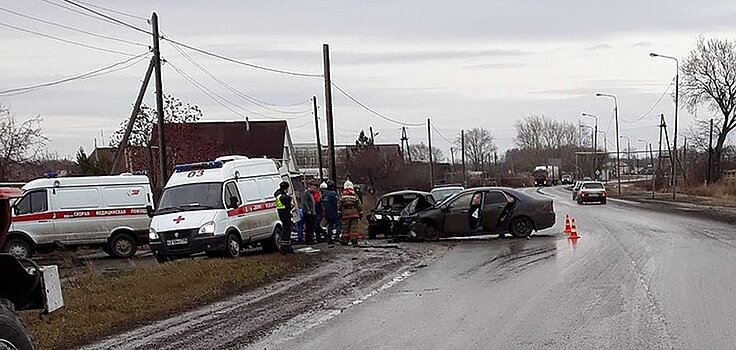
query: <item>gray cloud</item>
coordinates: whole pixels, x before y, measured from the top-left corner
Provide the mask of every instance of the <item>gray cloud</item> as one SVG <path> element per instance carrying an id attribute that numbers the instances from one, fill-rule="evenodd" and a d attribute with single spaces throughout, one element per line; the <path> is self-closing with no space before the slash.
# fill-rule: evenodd
<path id="1" fill-rule="evenodd" d="M 524 67 L 530 65 L 526 63 L 516 62 L 498 62 L 496 63 L 492 63 L 473 65 L 468 65 L 463 67 L 464 69 L 485 70 L 510 69 L 513 68 L 519 68 Z"/>

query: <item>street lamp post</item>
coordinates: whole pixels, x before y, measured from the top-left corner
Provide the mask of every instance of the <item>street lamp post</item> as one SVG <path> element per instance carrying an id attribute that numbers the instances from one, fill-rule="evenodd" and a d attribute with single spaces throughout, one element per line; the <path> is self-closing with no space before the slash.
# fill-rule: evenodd
<path id="1" fill-rule="evenodd" d="M 607 136 L 605 131 L 600 131 L 596 132 L 599 134 L 603 134 L 604 138 L 604 152 L 605 156 L 604 159 L 606 160 L 608 159 L 607 142 Z M 607 183 L 610 174 L 607 173 L 605 177 L 605 182 Z"/>
<path id="2" fill-rule="evenodd" d="M 631 147 L 630 143 L 631 141 L 630 137 L 623 135 L 621 135 L 620 138 L 623 138 L 627 139 L 627 169 L 629 165 L 630 167 L 631 161 L 630 157 L 631 155 Z"/>
<path id="3" fill-rule="evenodd" d="M 677 149 L 678 127 L 679 88 L 679 61 L 677 58 L 670 56 L 662 55 L 655 53 L 650 53 L 650 57 L 659 57 L 667 59 L 674 60 L 676 64 L 675 89 L 674 123 L 673 158 L 673 180 L 673 189 L 672 193 L 673 197 L 673 200 L 676 199 L 677 165 Z"/>
<path id="4" fill-rule="evenodd" d="M 580 124 L 580 128 L 590 128 L 591 132 L 591 157 L 595 151 L 595 146 L 594 142 L 595 136 L 594 138 L 595 132 L 594 134 L 595 131 L 593 127 L 588 125 Z M 592 167 L 593 169 L 592 170 L 591 177 L 595 177 L 594 173 L 595 173 L 594 167 L 595 168 L 594 162 L 591 162 Z"/>
<path id="5" fill-rule="evenodd" d="M 638 141 L 643 143 L 645 147 L 644 148 L 644 153 L 646 159 L 646 153 L 648 149 L 649 143 L 647 140 L 639 139 Z M 652 158 L 651 163 L 653 166 L 653 160 Z"/>
<path id="6" fill-rule="evenodd" d="M 596 115 L 583 112 L 582 115 L 584 117 L 591 117 L 595 119 L 595 123 L 594 140 L 592 141 L 594 145 L 593 150 L 594 153 L 593 158 L 593 163 L 594 173 L 599 167 L 597 163 L 598 163 L 598 159 L 597 155 L 598 147 L 597 137 L 598 133 L 598 118 Z"/>
<path id="7" fill-rule="evenodd" d="M 614 114 L 615 118 L 616 140 L 616 156 L 617 170 L 616 168 L 617 176 L 617 180 L 618 194 L 621 195 L 621 181 L 619 172 L 620 170 L 620 157 L 619 134 L 619 130 L 618 109 L 617 98 L 615 95 L 611 94 L 600 93 L 596 93 L 596 97 L 608 97 L 614 99 Z"/>

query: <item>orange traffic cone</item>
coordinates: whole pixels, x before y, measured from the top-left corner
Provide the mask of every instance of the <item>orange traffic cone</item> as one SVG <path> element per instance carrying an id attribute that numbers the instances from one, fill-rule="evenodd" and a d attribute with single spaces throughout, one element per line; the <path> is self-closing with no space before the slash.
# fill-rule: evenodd
<path id="1" fill-rule="evenodd" d="M 573 217 L 571 225 L 571 230 L 569 238 L 570 239 L 576 240 L 576 239 L 580 238 L 577 233 L 576 224 L 575 225 L 575 220 Z"/>
<path id="2" fill-rule="evenodd" d="M 565 219 L 565 224 L 564 233 L 569 234 L 570 234 L 572 230 L 571 225 L 570 218 L 568 214 L 566 214 Z"/>

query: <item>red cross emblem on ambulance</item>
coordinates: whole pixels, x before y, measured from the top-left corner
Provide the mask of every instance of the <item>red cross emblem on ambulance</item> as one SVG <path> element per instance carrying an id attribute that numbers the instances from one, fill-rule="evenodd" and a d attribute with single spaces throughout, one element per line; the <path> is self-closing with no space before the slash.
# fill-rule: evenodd
<path id="1" fill-rule="evenodd" d="M 176 217 L 178 218 L 173 219 L 173 221 L 175 224 L 179 224 L 180 222 L 185 220 L 185 218 L 180 215 L 180 216 Z"/>

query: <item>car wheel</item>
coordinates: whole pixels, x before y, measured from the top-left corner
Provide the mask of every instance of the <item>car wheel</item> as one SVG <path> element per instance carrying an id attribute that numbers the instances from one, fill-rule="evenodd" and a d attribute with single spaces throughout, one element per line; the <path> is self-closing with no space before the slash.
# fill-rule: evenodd
<path id="1" fill-rule="evenodd" d="M 137 250 L 137 245 L 134 237 L 129 234 L 125 233 L 119 233 L 121 234 L 116 234 L 113 238 L 109 240 L 108 246 L 109 254 L 116 258 L 130 258 L 134 256 Z"/>
<path id="2" fill-rule="evenodd" d="M 263 250 L 267 252 L 275 252 L 279 250 L 280 244 L 280 237 L 282 230 L 280 227 L 276 227 L 272 235 L 266 240 L 261 243 Z"/>
<path id="3" fill-rule="evenodd" d="M 227 241 L 225 253 L 227 258 L 235 258 L 240 255 L 241 247 L 240 239 L 234 234 L 232 233 L 227 236 Z"/>
<path id="4" fill-rule="evenodd" d="M 14 237 L 8 239 L 5 244 L 4 248 L 4 252 L 8 253 L 18 258 L 25 258 L 27 259 L 31 257 L 33 252 L 33 248 L 30 242 L 23 238 L 18 237 Z"/>
<path id="5" fill-rule="evenodd" d="M 375 228 L 371 226 L 369 226 L 368 233 L 369 239 L 373 239 L 377 238 L 377 233 Z"/>
<path id="6" fill-rule="evenodd" d="M 423 223 L 422 229 L 425 241 L 438 241 L 439 239 L 439 233 L 435 227 L 431 224 L 427 223 Z"/>
<path id="7" fill-rule="evenodd" d="M 23 324 L 16 314 L 12 305 L 9 301 L 0 298 L 0 349 L 27 350 L 33 350 L 34 347 L 30 338 L 27 333 Z"/>
<path id="8" fill-rule="evenodd" d="M 601 204 L 605 205 L 607 201 L 607 199 L 606 201 L 605 199 L 601 201 Z"/>
<path id="9" fill-rule="evenodd" d="M 529 236 L 532 232 L 534 227 L 533 223 L 531 219 L 527 217 L 516 217 L 510 224 L 510 231 L 511 235 L 517 238 L 524 238 Z"/>
<path id="10" fill-rule="evenodd" d="M 156 256 L 156 261 L 161 264 L 171 261 L 171 258 L 167 256 Z"/>

